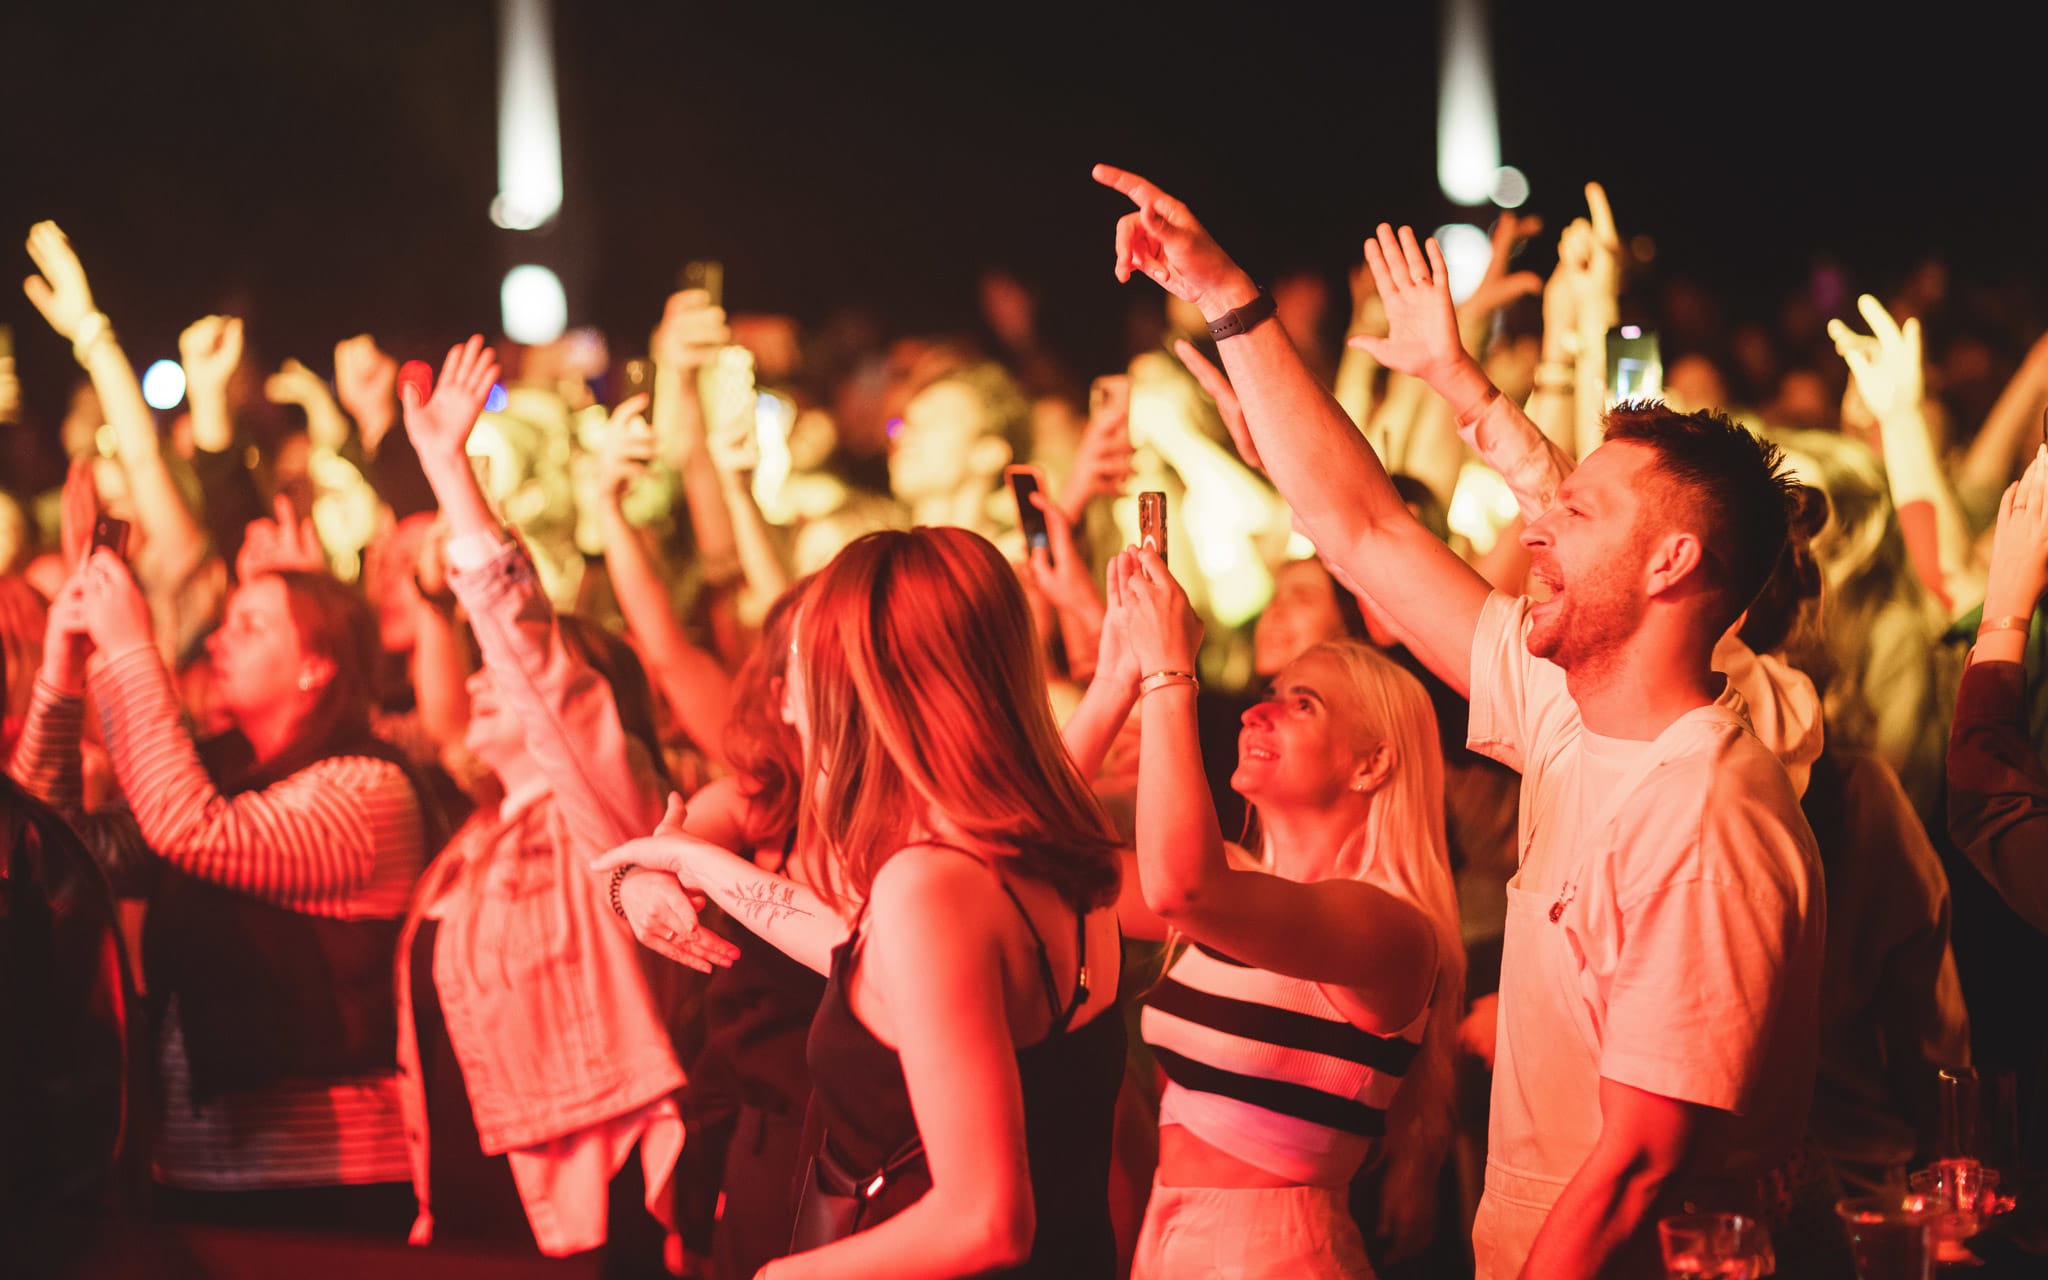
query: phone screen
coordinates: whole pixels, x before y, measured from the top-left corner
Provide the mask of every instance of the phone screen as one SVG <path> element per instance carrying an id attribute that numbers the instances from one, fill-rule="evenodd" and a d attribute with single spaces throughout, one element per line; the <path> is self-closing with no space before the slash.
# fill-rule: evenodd
<path id="1" fill-rule="evenodd" d="M 723 305 L 722 291 L 723 279 L 722 263 L 715 260 L 696 260 L 686 264 L 681 274 L 680 281 L 682 289 L 702 289 L 709 295 L 709 304 L 715 307 Z"/>
<path id="2" fill-rule="evenodd" d="M 1045 512 L 1030 500 L 1032 494 L 1042 491 L 1041 473 L 1033 466 L 1012 466 L 1006 469 L 1006 477 L 1011 487 L 1017 508 L 1019 526 L 1025 536 L 1028 547 L 1033 550 L 1045 549 L 1049 551 L 1049 540 Z"/>
<path id="3" fill-rule="evenodd" d="M 1663 393 L 1661 356 L 1657 333 L 1634 325 L 1624 325 L 1610 330 L 1607 339 L 1607 401 L 1609 408 L 1623 401 L 1661 397 Z"/>

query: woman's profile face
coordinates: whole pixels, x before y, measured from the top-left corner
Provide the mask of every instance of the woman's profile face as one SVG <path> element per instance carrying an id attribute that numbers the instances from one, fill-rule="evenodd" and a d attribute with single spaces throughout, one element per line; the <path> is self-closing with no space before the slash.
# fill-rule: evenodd
<path id="1" fill-rule="evenodd" d="M 1325 652 L 1308 654 L 1286 665 L 1275 678 L 1268 697 L 1244 713 L 1239 741 L 1239 762 L 1230 783 L 1242 796 L 1261 804 L 1329 805 L 1351 788 L 1360 762 L 1359 743 L 1367 736 L 1361 721 L 1363 714 L 1347 671 L 1341 660 Z"/>
<path id="2" fill-rule="evenodd" d="M 228 599 L 223 623 L 207 641 L 207 651 L 213 670 L 215 695 L 230 717 L 238 721 L 247 713 L 304 696 L 299 682 L 308 669 L 301 638 L 290 611 L 287 591 L 282 579 L 267 574 L 242 585 Z"/>

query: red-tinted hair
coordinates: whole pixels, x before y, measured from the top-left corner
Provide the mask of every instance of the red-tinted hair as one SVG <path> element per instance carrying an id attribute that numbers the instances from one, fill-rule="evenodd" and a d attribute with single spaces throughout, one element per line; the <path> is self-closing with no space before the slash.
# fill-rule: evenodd
<path id="1" fill-rule="evenodd" d="M 748 801 L 744 836 L 755 846 L 781 842 L 796 825 L 801 788 L 802 746 L 794 730 L 784 722 L 782 692 L 798 609 L 812 579 L 807 577 L 792 586 L 767 610 L 756 647 L 736 672 L 732 689 L 732 710 L 722 739 L 726 757 Z"/>
<path id="2" fill-rule="evenodd" d="M 1120 881 L 1119 841 L 1063 746 L 1052 717 L 1030 614 L 1014 572 L 988 540 L 964 529 L 927 527 L 869 534 L 851 543 L 820 573 L 803 603 L 798 630 L 810 735 L 799 847 L 824 851 L 822 892 L 833 901 L 863 901 L 883 861 L 922 836 L 916 824 L 924 814 L 942 814 L 972 841 L 1015 850 L 1014 869 L 1052 885 L 1079 911 L 1112 901 Z"/>

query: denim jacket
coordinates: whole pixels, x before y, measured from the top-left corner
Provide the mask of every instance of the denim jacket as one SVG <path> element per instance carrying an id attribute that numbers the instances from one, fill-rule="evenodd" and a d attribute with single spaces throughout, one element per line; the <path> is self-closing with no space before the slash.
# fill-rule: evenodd
<path id="1" fill-rule="evenodd" d="M 653 961 L 610 907 L 605 877 L 587 868 L 597 853 L 652 830 L 662 811 L 662 791 L 645 753 L 625 735 L 605 680 L 564 646 L 531 565 L 515 544 L 505 543 L 480 566 L 450 574 L 505 705 L 526 727 L 528 747 L 552 791 L 514 816 L 476 815 L 421 878 L 398 952 L 399 1057 L 408 1145 L 421 1212 L 414 1240 L 432 1238 L 425 1101 L 410 994 L 410 947 L 423 913 L 433 906 L 440 923 L 434 958 L 434 982 L 485 1155 L 549 1146 L 641 1112 L 679 1089 L 685 1082 L 664 1014 L 669 1001 L 642 967 Z M 582 1187 L 570 1218 L 596 1222 L 601 1241 L 606 1189 Z M 536 1230 L 562 1206 L 540 1206 L 524 1195 Z"/>

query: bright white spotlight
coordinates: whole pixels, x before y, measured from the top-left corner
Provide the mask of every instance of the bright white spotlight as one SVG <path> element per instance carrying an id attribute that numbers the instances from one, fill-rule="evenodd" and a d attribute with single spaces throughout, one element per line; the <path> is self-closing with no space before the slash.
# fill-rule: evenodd
<path id="1" fill-rule="evenodd" d="M 1486 0 L 1446 0 L 1443 7 L 1442 58 L 1438 119 L 1438 173 L 1440 186 L 1449 199 L 1466 206 L 1488 202 L 1501 161 L 1486 16 Z"/>
<path id="2" fill-rule="evenodd" d="M 544 266 L 523 263 L 508 272 L 501 286 L 502 326 L 507 338 L 528 345 L 550 342 L 562 335 L 567 326 L 567 302 L 563 286 L 556 274 Z"/>
<path id="3" fill-rule="evenodd" d="M 1462 301 L 1471 294 L 1483 277 L 1491 259 L 1491 242 L 1488 233 L 1473 224 L 1457 223 L 1438 227 L 1433 234 L 1443 254 L 1448 271 L 1451 293 L 1455 301 Z"/>
<path id="4" fill-rule="evenodd" d="M 1519 208 L 1530 196 L 1530 186 L 1527 178 L 1519 169 L 1512 166 L 1501 166 L 1494 174 L 1491 195 L 1492 202 L 1503 209 Z"/>
<path id="5" fill-rule="evenodd" d="M 534 231 L 557 216 L 563 199 L 561 145 L 551 42 L 552 18 L 550 0 L 499 0 L 499 115 L 498 124 L 499 192 L 491 204 L 490 217 L 499 228 Z"/>
<path id="6" fill-rule="evenodd" d="M 141 385 L 144 399 L 150 407 L 159 411 L 167 411 L 176 407 L 184 398 L 188 382 L 179 362 L 161 358 L 150 365 L 143 376 Z"/>

